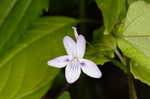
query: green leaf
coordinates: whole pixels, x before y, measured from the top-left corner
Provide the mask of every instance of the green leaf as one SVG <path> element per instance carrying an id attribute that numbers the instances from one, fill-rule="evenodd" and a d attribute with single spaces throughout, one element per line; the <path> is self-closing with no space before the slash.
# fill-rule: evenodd
<path id="1" fill-rule="evenodd" d="M 65 91 L 62 95 L 57 98 L 59 99 L 71 99 L 69 92 Z"/>
<path id="2" fill-rule="evenodd" d="M 134 2 L 138 0 L 127 0 L 128 5 L 132 4 Z"/>
<path id="3" fill-rule="evenodd" d="M 113 58 L 114 56 L 114 51 L 116 48 L 116 43 L 115 38 L 111 35 L 103 35 L 103 30 L 101 29 L 99 29 L 95 31 L 94 34 L 94 42 L 90 43 L 87 49 L 87 53 L 86 56 L 87 58 L 92 60 L 98 64 L 104 64 L 106 62 L 110 61 L 109 58 Z"/>
<path id="4" fill-rule="evenodd" d="M 129 7 L 129 9 L 125 22 L 124 28 L 123 37 L 122 39 L 118 39 L 118 45 L 121 50 L 123 53 L 123 54 L 132 59 L 131 73 L 132 72 L 134 76 L 134 77 L 150 85 L 150 77 L 149 79 L 150 73 L 150 46 L 149 48 L 150 40 L 150 27 L 149 29 L 150 23 L 149 21 L 150 17 L 150 12 L 149 14 L 150 8 L 150 4 L 148 4 L 143 1 L 138 1 L 134 3 Z"/>
<path id="5" fill-rule="evenodd" d="M 125 10 L 125 0 L 96 0 L 98 6 L 101 10 L 103 14 L 104 21 L 105 31 L 106 34 L 110 33 L 116 23 L 120 21 L 119 19 L 121 14 L 122 15 L 124 16 L 123 14 Z"/>
<path id="6" fill-rule="evenodd" d="M 47 0 L 1 0 L 0 7 L 0 40 L 0 52 L 2 52 L 11 47 L 16 43 L 19 38 L 32 22 L 34 22 L 42 13 L 43 8 L 46 8 L 48 4 L 48 2 L 46 6 L 46 4 Z"/>
<path id="7" fill-rule="evenodd" d="M 7 51 L 0 59 L 0 99 L 41 99 L 41 95 L 42 97 L 48 89 L 49 88 L 50 88 L 54 78 L 57 74 L 59 70 L 48 66 L 47 61 L 58 56 L 63 55 L 64 55 L 64 50 L 62 42 L 63 37 L 68 34 L 73 32 L 71 26 L 77 22 L 73 19 L 62 17 L 53 17 L 47 18 L 49 17 L 45 18 L 42 18 L 32 25 L 28 31 L 24 33 L 24 34 L 19 40 L 14 47 L 8 50 Z"/>
<path id="8" fill-rule="evenodd" d="M 129 5 L 137 1 L 142 1 L 140 0 L 127 0 L 127 1 Z M 150 3 L 150 0 L 142 0 L 148 3 Z"/>

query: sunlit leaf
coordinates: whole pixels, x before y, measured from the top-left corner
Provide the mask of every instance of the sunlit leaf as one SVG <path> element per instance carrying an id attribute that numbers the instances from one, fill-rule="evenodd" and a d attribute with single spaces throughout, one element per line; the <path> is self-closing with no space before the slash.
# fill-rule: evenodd
<path id="1" fill-rule="evenodd" d="M 142 1 L 140 0 L 127 0 L 128 4 L 129 5 L 137 1 Z M 150 0 L 142 0 L 149 3 L 150 3 Z"/>
<path id="2" fill-rule="evenodd" d="M 75 22 L 75 20 L 69 18 L 57 17 L 52 17 L 48 18 L 42 18 L 32 25 L 28 31 L 26 31 L 13 48 L 9 49 L 0 59 L 0 99 L 40 99 L 41 95 L 42 97 L 51 85 L 54 78 L 58 72 L 58 69 L 53 68 L 48 66 L 47 63 L 48 60 L 57 56 L 64 55 L 64 50 L 62 42 L 63 37 L 68 34 L 68 35 L 72 33 L 73 32 L 71 28 L 71 27 Z"/>
<path id="3" fill-rule="evenodd" d="M 7 51 L 5 50 L 11 47 L 16 43 L 19 38 L 31 23 L 37 19 L 42 13 L 43 8 L 46 8 L 48 5 L 48 0 L 1 0 L 0 3 L 0 52 Z M 46 4 L 47 2 L 47 6 Z"/>
<path id="4" fill-rule="evenodd" d="M 150 77 L 149 79 L 150 73 L 150 46 L 149 48 L 150 42 L 150 27 L 149 29 L 150 23 L 149 21 L 150 17 L 150 12 L 149 14 L 150 8 L 150 4 L 148 4 L 143 1 L 138 1 L 134 3 L 129 7 L 129 10 L 127 14 L 127 19 L 126 17 L 124 28 L 123 37 L 122 39 L 118 39 L 118 43 L 119 47 L 123 53 L 123 54 L 132 59 L 131 73 L 132 72 L 134 76 L 134 77 L 140 80 L 145 83 L 149 84 L 150 86 Z"/>

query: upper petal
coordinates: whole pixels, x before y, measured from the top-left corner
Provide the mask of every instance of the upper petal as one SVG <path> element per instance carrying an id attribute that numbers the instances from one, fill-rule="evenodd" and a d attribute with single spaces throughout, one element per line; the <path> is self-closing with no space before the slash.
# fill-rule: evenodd
<path id="1" fill-rule="evenodd" d="M 65 70 L 65 76 L 68 83 L 73 83 L 77 80 L 78 80 L 79 77 L 81 73 L 81 69 L 79 63 L 75 58 L 73 61 L 68 64 Z"/>
<path id="2" fill-rule="evenodd" d="M 89 60 L 85 59 L 83 59 L 80 63 L 82 71 L 89 76 L 95 78 L 99 78 L 103 75 L 102 74 L 100 70 L 95 63 Z"/>
<path id="3" fill-rule="evenodd" d="M 79 35 L 77 38 L 77 56 L 81 58 L 83 58 L 84 54 L 85 54 L 86 46 L 86 41 L 83 35 Z"/>
<path id="4" fill-rule="evenodd" d="M 69 36 L 65 36 L 63 40 L 64 46 L 68 55 L 74 56 L 76 53 L 76 44 L 74 40 L 70 37 Z"/>
<path id="5" fill-rule="evenodd" d="M 71 57 L 67 56 L 59 56 L 61 57 L 57 57 L 53 59 L 48 61 L 48 65 L 51 66 L 59 68 L 65 67 L 71 60 Z"/>

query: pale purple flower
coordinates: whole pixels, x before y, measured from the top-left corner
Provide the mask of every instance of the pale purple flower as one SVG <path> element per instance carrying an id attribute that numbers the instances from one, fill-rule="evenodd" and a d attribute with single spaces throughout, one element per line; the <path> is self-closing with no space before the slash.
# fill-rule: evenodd
<path id="1" fill-rule="evenodd" d="M 67 36 L 64 37 L 63 41 L 65 49 L 67 53 L 68 54 L 64 56 L 60 56 L 53 59 L 49 61 L 48 60 L 48 65 L 51 66 L 59 68 L 67 67 L 65 69 L 65 76 L 68 83 L 73 83 L 78 80 L 79 77 L 81 73 L 81 70 L 87 75 L 94 78 L 100 78 L 102 76 L 101 72 L 95 63 L 89 60 L 83 58 L 83 57 L 85 53 L 86 45 L 86 41 L 83 35 L 78 35 L 77 31 L 75 27 L 73 27 L 75 36 L 76 37 L 76 41 L 74 41 L 71 37 Z"/>

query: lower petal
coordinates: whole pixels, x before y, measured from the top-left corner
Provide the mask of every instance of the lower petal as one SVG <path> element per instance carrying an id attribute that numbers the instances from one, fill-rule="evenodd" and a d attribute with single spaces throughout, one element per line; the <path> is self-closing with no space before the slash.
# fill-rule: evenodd
<path id="1" fill-rule="evenodd" d="M 59 68 L 62 68 L 66 66 L 71 60 L 72 59 L 68 56 L 62 56 L 55 58 L 49 61 L 48 60 L 48 65 L 51 66 Z"/>
<path id="2" fill-rule="evenodd" d="M 103 75 L 102 74 L 100 70 L 95 63 L 89 60 L 85 59 L 83 59 L 80 63 L 81 68 L 84 73 L 91 77 L 95 78 L 99 78 Z"/>
<path id="3" fill-rule="evenodd" d="M 71 84 L 72 83 L 73 83 L 78 80 L 79 77 L 81 73 L 81 69 L 78 61 L 76 60 L 74 60 L 68 64 L 65 70 L 65 75 L 67 82 Z"/>

